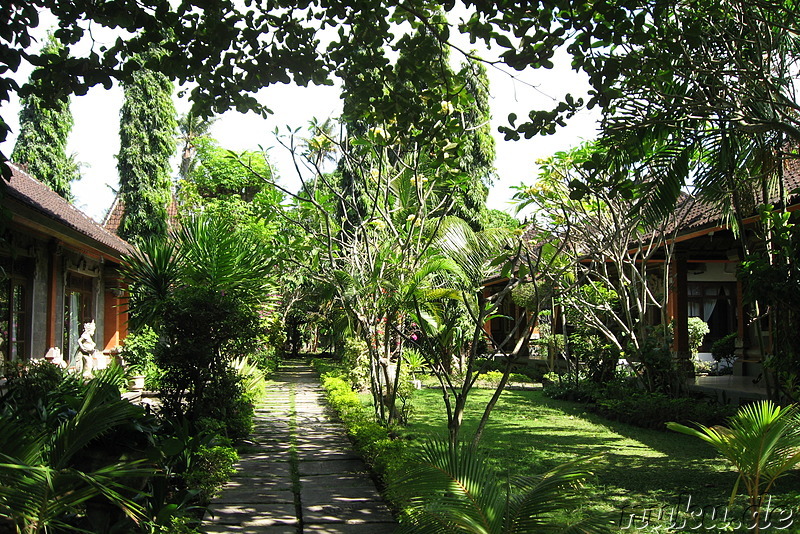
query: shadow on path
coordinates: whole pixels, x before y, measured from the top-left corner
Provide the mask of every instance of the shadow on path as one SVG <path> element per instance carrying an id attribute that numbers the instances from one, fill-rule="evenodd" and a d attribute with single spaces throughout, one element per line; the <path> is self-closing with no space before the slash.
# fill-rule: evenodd
<path id="1" fill-rule="evenodd" d="M 254 445 L 241 452 L 236 474 L 212 503 L 200 530 L 208 534 L 234 533 L 255 534 L 319 534 L 360 533 L 381 534 L 393 532 L 397 525 L 374 485 L 366 467 L 354 452 L 341 424 L 332 421 L 327 412 L 318 378 L 309 366 L 299 361 L 285 361 L 270 382 L 265 400 L 256 410 L 255 427 L 251 438 Z"/>

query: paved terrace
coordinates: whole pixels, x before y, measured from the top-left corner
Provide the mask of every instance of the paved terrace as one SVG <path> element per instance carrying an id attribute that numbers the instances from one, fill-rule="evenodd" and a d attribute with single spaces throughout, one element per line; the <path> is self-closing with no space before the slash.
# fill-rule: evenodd
<path id="1" fill-rule="evenodd" d="M 236 474 L 212 503 L 201 530 L 208 534 L 234 533 L 251 534 L 319 534 L 360 533 L 381 534 L 393 532 L 397 525 L 377 490 L 364 464 L 354 452 L 341 424 L 332 420 L 326 407 L 317 376 L 307 365 L 297 361 L 287 361 L 282 364 L 269 386 L 266 400 L 257 408 L 254 432 L 252 436 L 253 446 L 241 452 Z"/>

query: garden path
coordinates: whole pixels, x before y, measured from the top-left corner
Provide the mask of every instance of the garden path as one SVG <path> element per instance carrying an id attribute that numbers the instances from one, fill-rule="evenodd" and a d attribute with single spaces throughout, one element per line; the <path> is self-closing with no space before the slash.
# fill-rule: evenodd
<path id="1" fill-rule="evenodd" d="M 266 399 L 256 410 L 255 426 L 252 438 L 253 445 L 241 452 L 236 474 L 212 503 L 200 530 L 208 534 L 234 533 L 251 534 L 357 534 L 361 533 L 380 534 L 393 532 L 397 525 L 377 490 L 364 464 L 354 452 L 341 424 L 333 421 L 326 406 L 317 375 L 303 361 L 289 360 L 283 363 L 269 385 Z"/>

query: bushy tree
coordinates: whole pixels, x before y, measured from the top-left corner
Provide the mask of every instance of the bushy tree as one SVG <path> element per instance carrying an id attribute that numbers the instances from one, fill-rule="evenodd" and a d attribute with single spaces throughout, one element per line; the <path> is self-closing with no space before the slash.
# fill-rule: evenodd
<path id="1" fill-rule="evenodd" d="M 628 215 L 637 201 L 633 190 L 629 199 L 599 189 L 578 198 L 571 194 L 571 188 L 584 187 L 593 172 L 585 165 L 603 152 L 596 144 L 588 143 L 555 155 L 540 162 L 541 170 L 537 183 L 521 188 L 516 196 L 524 205 L 534 205 L 539 224 L 563 244 L 562 253 L 575 272 L 569 279 L 553 280 L 559 291 L 558 299 L 565 306 L 572 321 L 584 324 L 583 330 L 593 330 L 610 344 L 607 354 L 614 359 L 624 353 L 637 371 L 647 389 L 663 389 L 674 391 L 679 384 L 670 366 L 664 367 L 661 362 L 670 361 L 666 325 L 666 301 L 669 273 L 663 266 L 669 263 L 672 249 L 668 239 L 675 226 L 668 218 L 651 223 Z M 653 335 L 653 323 L 661 325 L 661 335 Z M 681 356 L 688 360 L 688 353 Z"/>
<path id="2" fill-rule="evenodd" d="M 20 132 L 11 155 L 12 161 L 26 165 L 29 173 L 47 185 L 58 194 L 68 200 L 72 200 L 70 183 L 80 178 L 79 169 L 74 157 L 66 153 L 68 138 L 74 123 L 70 108 L 70 100 L 68 95 L 52 95 L 48 98 L 36 94 L 32 94 L 22 98 L 20 116 Z M 40 53 L 44 55 L 60 56 L 67 52 L 57 39 L 51 36 Z M 28 83 L 37 84 L 38 71 L 34 70 Z"/>
<path id="3" fill-rule="evenodd" d="M 117 157 L 120 183 L 119 196 L 125 207 L 119 230 L 120 236 L 131 241 L 142 241 L 153 237 L 166 236 L 168 222 L 167 208 L 171 198 L 171 174 L 170 161 L 175 149 L 176 114 L 172 98 L 173 84 L 162 74 L 146 69 L 139 69 L 133 76 L 131 82 L 124 84 L 125 99 L 120 116 L 120 152 Z"/>
<path id="4" fill-rule="evenodd" d="M 238 228 L 225 219 L 204 213 L 182 219 L 180 228 L 167 237 L 153 238 L 143 241 L 134 253 L 125 259 L 124 271 L 131 288 L 130 312 L 133 326 L 148 324 L 159 334 L 160 341 L 156 353 L 157 363 L 166 370 L 161 382 L 164 405 L 171 413 L 184 415 L 194 422 L 208 415 L 224 421 L 233 437 L 241 438 L 249 430 L 240 424 L 247 408 L 240 400 L 243 396 L 238 380 L 231 368 L 232 359 L 253 346 L 261 330 L 260 314 L 275 288 L 272 251 L 245 228 Z"/>

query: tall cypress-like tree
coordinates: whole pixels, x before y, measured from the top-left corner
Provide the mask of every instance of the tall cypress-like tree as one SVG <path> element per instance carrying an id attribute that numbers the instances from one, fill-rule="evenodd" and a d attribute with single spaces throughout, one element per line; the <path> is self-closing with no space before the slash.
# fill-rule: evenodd
<path id="1" fill-rule="evenodd" d="M 465 85 L 464 89 L 469 96 L 469 104 L 462 110 L 465 132 L 463 139 L 464 150 L 459 159 L 459 166 L 469 175 L 469 186 L 458 191 L 459 201 L 454 206 L 457 215 L 465 219 L 474 230 L 482 230 L 486 225 L 490 217 L 487 211 L 486 202 L 489 187 L 492 183 L 495 172 L 494 162 L 496 155 L 494 139 L 491 134 L 489 94 L 489 80 L 484 66 L 476 61 L 470 60 L 462 66 L 465 73 Z"/>
<path id="2" fill-rule="evenodd" d="M 132 81 L 124 86 L 125 100 L 121 111 L 120 128 L 120 152 L 118 156 L 119 194 L 125 208 L 119 231 L 121 237 L 134 242 L 166 234 L 168 225 L 167 207 L 171 197 L 170 160 L 175 150 L 176 113 L 172 99 L 173 85 L 164 75 L 143 69 L 134 74 Z"/>
<path id="3" fill-rule="evenodd" d="M 27 165 L 28 172 L 51 188 L 62 197 L 72 201 L 70 182 L 80 178 L 78 166 L 72 156 L 68 156 L 66 152 L 68 138 L 74 123 L 70 108 L 70 98 L 65 96 L 55 98 L 49 101 L 33 94 L 22 98 L 22 106 L 19 117 L 20 121 L 20 132 L 10 159 L 17 163 Z M 60 55 L 65 53 L 63 45 L 51 35 L 42 50 L 43 55 Z M 31 77 L 30 84 L 36 84 L 37 75 L 35 70 Z"/>
<path id="4" fill-rule="evenodd" d="M 440 163 L 435 155 L 442 147 L 442 136 L 452 136 L 448 141 L 455 141 L 461 146 L 458 157 L 450 160 L 461 171 L 440 182 L 438 194 L 451 200 L 445 213 L 463 218 L 475 230 L 482 230 L 486 217 L 485 202 L 494 172 L 495 147 L 490 128 L 488 80 L 485 70 L 479 63 L 471 61 L 464 64 L 459 72 L 454 72 L 450 65 L 449 51 L 443 41 L 447 23 L 443 12 L 435 12 L 430 18 L 430 24 L 420 25 L 414 33 L 404 36 L 394 47 L 400 54 L 393 66 L 388 60 L 379 37 L 368 25 L 353 24 L 353 40 L 359 45 L 339 73 L 343 81 L 343 120 L 350 137 L 364 135 L 372 126 L 390 130 L 389 137 L 400 136 L 404 140 L 392 148 L 398 160 L 410 151 L 426 147 L 419 157 L 420 167 L 432 177 Z M 348 219 L 358 222 L 370 210 L 363 192 L 363 179 L 349 167 L 347 158 L 343 158 L 339 166 L 341 188 L 361 214 L 348 213 Z M 451 124 L 447 133 L 442 130 L 453 115 L 458 115 L 460 125 L 455 129 Z"/>

